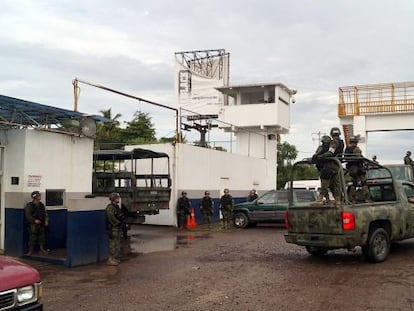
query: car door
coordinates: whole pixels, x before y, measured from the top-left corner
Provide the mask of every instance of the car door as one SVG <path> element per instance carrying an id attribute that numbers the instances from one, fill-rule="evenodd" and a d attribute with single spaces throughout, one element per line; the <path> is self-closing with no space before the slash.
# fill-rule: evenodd
<path id="1" fill-rule="evenodd" d="M 286 190 L 280 190 L 277 192 L 277 196 L 276 201 L 272 208 L 273 210 L 273 221 L 284 221 L 285 217 L 285 213 L 288 205 L 288 191 Z"/>
<path id="2" fill-rule="evenodd" d="M 250 217 L 252 221 L 256 222 L 267 221 L 271 221 L 275 218 L 274 207 L 276 202 L 277 196 L 277 192 L 273 190 L 266 193 L 255 201 L 253 205 L 250 209 Z"/>

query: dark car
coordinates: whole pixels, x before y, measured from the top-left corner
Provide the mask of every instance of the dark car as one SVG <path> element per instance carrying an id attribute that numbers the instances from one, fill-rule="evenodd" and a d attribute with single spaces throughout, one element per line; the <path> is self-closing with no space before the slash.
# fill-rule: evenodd
<path id="1" fill-rule="evenodd" d="M 244 228 L 250 225 L 261 223 L 284 222 L 285 213 L 288 205 L 288 196 L 289 190 L 272 190 L 267 192 L 257 199 L 251 202 L 247 202 L 236 204 L 233 211 L 233 223 L 236 228 Z M 305 190 L 293 189 L 293 202 L 312 202 L 316 200 L 317 195 L 316 191 L 310 190 Z"/>

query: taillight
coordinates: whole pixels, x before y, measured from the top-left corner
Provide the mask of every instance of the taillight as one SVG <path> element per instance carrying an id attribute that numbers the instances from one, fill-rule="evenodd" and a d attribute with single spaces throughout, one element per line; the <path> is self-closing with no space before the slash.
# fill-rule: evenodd
<path id="1" fill-rule="evenodd" d="M 286 210 L 285 215 L 285 226 L 288 231 L 289 228 L 289 220 L 288 213 Z"/>
<path id="2" fill-rule="evenodd" d="M 342 212 L 342 227 L 344 231 L 354 230 L 355 228 L 355 217 L 353 213 L 347 212 Z"/>

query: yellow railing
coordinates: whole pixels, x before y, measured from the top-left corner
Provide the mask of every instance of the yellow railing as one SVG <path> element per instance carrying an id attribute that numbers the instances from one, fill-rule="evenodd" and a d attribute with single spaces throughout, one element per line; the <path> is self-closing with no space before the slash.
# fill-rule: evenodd
<path id="1" fill-rule="evenodd" d="M 397 113 L 414 112 L 414 82 L 406 82 L 402 83 L 377 84 L 343 87 L 339 87 L 339 96 L 338 115 L 339 117 L 375 114 L 392 113 Z"/>

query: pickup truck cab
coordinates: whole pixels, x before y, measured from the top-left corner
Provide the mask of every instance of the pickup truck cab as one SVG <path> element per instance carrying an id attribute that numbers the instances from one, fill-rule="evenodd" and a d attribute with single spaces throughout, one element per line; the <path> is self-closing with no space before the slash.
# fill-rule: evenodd
<path id="1" fill-rule="evenodd" d="M 284 189 L 282 190 L 270 190 L 257 199 L 251 202 L 245 202 L 236 204 L 233 210 L 233 223 L 236 228 L 243 228 L 254 225 L 258 223 L 271 223 L 284 222 L 285 214 L 288 204 L 288 197 L 289 191 Z M 294 201 L 300 203 L 306 202 L 308 204 L 316 199 L 316 191 L 300 189 L 295 189 L 292 193 Z"/>
<path id="2" fill-rule="evenodd" d="M 286 215 L 285 222 L 287 230 L 285 237 L 286 242 L 304 246 L 310 254 L 318 256 L 324 255 L 327 251 L 342 248 L 351 250 L 360 245 L 364 257 L 371 262 L 381 262 L 386 259 L 390 251 L 391 242 L 398 241 L 414 237 L 414 184 L 409 181 L 395 179 L 395 175 L 389 169 L 362 157 L 344 158 L 330 158 L 330 162 L 334 160 L 339 167 L 339 177 L 342 193 L 342 204 L 336 206 L 333 201 L 326 202 L 321 206 L 317 204 L 296 204 L 294 200 L 290 200 Z M 348 195 L 349 188 L 352 184 L 345 168 L 347 162 L 357 160 L 363 162 L 363 166 L 367 173 L 367 184 L 372 202 L 365 202 L 363 196 L 354 204 L 350 202 Z M 299 169 L 303 165 L 312 165 L 306 160 L 297 163 L 293 166 L 293 170 Z M 380 175 L 369 171 L 381 171 Z M 361 190 L 357 188 L 357 193 Z"/>
<path id="3" fill-rule="evenodd" d="M 43 306 L 40 300 L 42 292 L 42 284 L 40 278 L 39 272 L 35 269 L 25 264 L 10 257 L 0 255 L 0 311 L 9 310 L 38 311 L 43 310 Z"/>

